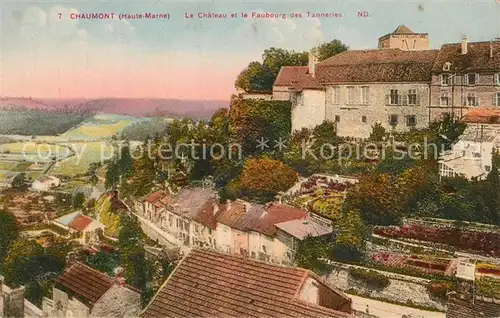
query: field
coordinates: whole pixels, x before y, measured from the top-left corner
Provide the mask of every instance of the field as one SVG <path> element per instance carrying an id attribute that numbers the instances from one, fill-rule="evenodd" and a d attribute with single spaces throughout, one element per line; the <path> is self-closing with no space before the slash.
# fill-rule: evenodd
<path id="1" fill-rule="evenodd" d="M 99 162 L 102 160 L 109 159 L 113 153 L 114 149 L 109 143 L 102 141 L 96 141 L 94 142 L 88 142 L 72 143 L 71 146 L 76 153 L 76 155 L 65 159 L 57 163 L 51 171 L 51 174 L 61 175 L 71 177 L 84 174 L 88 171 L 89 165 L 94 162 Z"/>
<path id="2" fill-rule="evenodd" d="M 85 121 L 77 127 L 66 132 L 59 136 L 59 139 L 65 139 L 69 141 L 74 140 L 91 140 L 111 138 L 113 136 L 117 135 L 126 127 L 134 123 L 148 119 L 136 118 L 127 116 L 111 115 L 96 115 Z"/>

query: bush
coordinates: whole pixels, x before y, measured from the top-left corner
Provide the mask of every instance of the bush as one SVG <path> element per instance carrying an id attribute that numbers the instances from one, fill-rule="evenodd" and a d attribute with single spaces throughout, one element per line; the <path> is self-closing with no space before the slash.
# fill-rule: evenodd
<path id="1" fill-rule="evenodd" d="M 356 268 L 349 268 L 349 275 L 354 279 L 362 281 L 368 285 L 374 288 L 381 289 L 385 288 L 390 285 L 390 280 L 385 276 L 376 271 Z"/>
<path id="2" fill-rule="evenodd" d="M 445 299 L 448 292 L 454 289 L 454 287 L 452 283 L 447 281 L 441 281 L 433 280 L 428 283 L 426 287 L 427 291 L 431 296 L 442 299 Z"/>

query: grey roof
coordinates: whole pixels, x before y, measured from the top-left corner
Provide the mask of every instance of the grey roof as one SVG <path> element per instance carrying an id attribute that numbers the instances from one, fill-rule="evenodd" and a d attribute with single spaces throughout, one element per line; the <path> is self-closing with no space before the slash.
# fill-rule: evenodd
<path id="1" fill-rule="evenodd" d="M 211 188 L 193 187 L 195 188 L 185 188 L 177 195 L 174 198 L 170 203 L 168 207 L 170 211 L 176 214 L 184 214 L 188 215 L 193 218 L 197 217 L 200 212 L 201 212 L 204 205 L 207 201 L 214 197 L 215 194 L 213 189 Z"/>
<path id="2" fill-rule="evenodd" d="M 461 140 L 468 141 L 476 141 L 491 142 L 498 138 L 500 140 L 500 129 L 486 126 L 482 125 L 468 125 L 460 137 Z"/>
<path id="3" fill-rule="evenodd" d="M 279 223 L 275 225 L 276 227 L 300 240 L 304 239 L 308 236 L 315 237 L 322 236 L 331 233 L 332 231 L 311 219 L 307 218 L 308 219 L 297 219 L 285 222 Z"/>
<path id="4" fill-rule="evenodd" d="M 90 317 L 138 317 L 141 311 L 141 297 L 139 293 L 123 286 L 117 285 L 113 285 L 98 301 L 94 306 L 91 313 Z"/>

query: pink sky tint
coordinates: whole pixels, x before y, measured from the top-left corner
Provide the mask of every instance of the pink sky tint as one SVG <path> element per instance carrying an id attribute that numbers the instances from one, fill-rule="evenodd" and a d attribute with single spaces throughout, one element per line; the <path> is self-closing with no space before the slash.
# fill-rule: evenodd
<path id="1" fill-rule="evenodd" d="M 209 68 L 211 70 L 188 67 L 168 70 L 157 68 L 132 69 L 128 68 L 94 69 L 88 68 L 54 72 L 10 72 L 2 75 L 2 96 L 29 96 L 41 98 L 101 98 L 105 97 L 124 98 L 158 98 L 227 100 L 234 91 L 234 81 L 239 71 L 238 69 L 223 69 Z"/>

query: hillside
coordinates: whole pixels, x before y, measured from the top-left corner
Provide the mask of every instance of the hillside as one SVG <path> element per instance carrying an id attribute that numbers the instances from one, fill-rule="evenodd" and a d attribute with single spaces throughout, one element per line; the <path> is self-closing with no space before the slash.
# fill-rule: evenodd
<path id="1" fill-rule="evenodd" d="M 147 116 L 152 117 L 158 116 L 167 117 L 184 117 L 207 118 L 211 116 L 216 110 L 222 107 L 228 107 L 230 101 L 206 100 L 208 101 L 190 100 L 166 99 L 126 99 L 114 98 L 92 99 L 87 100 L 83 99 L 41 99 L 19 98 L 11 98 L 5 97 L 0 99 L 0 108 L 17 108 L 54 110 L 57 109 L 74 109 L 112 114 L 135 116 L 136 117 L 143 117 Z"/>

